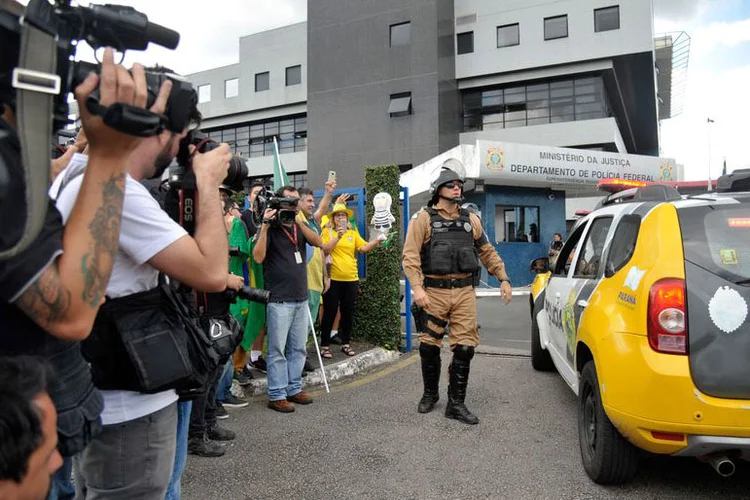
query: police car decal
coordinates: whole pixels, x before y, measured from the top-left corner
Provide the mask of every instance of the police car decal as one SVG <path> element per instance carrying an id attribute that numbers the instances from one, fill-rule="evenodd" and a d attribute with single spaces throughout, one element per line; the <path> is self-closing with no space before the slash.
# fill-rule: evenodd
<path id="1" fill-rule="evenodd" d="M 710 300 L 708 305 L 710 317 L 715 326 L 726 334 L 730 334 L 737 330 L 747 319 L 748 311 L 748 307 L 744 298 L 735 290 L 727 286 L 722 286 L 717 289 L 714 295 Z"/>

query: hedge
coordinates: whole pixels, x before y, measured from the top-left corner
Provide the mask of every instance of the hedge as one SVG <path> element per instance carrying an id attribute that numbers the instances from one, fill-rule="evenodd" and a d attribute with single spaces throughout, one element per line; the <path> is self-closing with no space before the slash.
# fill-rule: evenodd
<path id="1" fill-rule="evenodd" d="M 366 277 L 361 277 L 360 288 L 361 292 L 357 300 L 353 332 L 354 336 L 384 348 L 394 350 L 399 348 L 401 339 L 400 290 L 402 243 L 400 238 L 401 218 L 399 207 L 399 183 L 400 171 L 396 165 L 370 166 L 365 168 L 366 219 L 368 228 L 374 212 L 372 201 L 375 195 L 380 192 L 387 192 L 392 198 L 391 211 L 396 219 L 391 230 L 392 236 L 387 246 L 381 246 L 366 255 Z"/>

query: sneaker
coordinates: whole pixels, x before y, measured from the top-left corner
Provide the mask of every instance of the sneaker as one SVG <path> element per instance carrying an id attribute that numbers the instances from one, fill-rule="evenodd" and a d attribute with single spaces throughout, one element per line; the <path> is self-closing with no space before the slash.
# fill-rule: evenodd
<path id="1" fill-rule="evenodd" d="M 222 403 L 218 402 L 217 401 L 217 406 L 215 414 L 216 419 L 220 420 L 229 418 L 229 415 L 225 408 L 224 408 Z"/>
<path id="2" fill-rule="evenodd" d="M 236 439 L 236 434 L 232 431 L 221 427 L 215 423 L 208 426 L 206 434 L 209 439 L 213 441 L 230 441 Z"/>
<path id="3" fill-rule="evenodd" d="M 252 364 L 255 369 L 264 373 L 266 373 L 267 369 L 266 363 L 265 359 L 261 356 L 254 362 Z"/>
<path id="4" fill-rule="evenodd" d="M 272 409 L 279 412 L 284 413 L 290 413 L 295 411 L 294 405 L 285 399 L 280 400 L 272 401 L 268 402 L 267 406 Z"/>
<path id="5" fill-rule="evenodd" d="M 251 372 L 250 372 L 243 368 L 243 371 L 234 373 L 234 379 L 238 382 L 240 386 L 245 386 L 249 384 L 253 377 Z"/>
<path id="6" fill-rule="evenodd" d="M 203 436 L 197 437 L 190 437 L 188 441 L 188 454 L 204 457 L 220 457 L 224 455 L 226 450 L 219 444 L 211 442 L 205 434 Z"/>
<path id="7" fill-rule="evenodd" d="M 230 393 L 226 395 L 224 399 L 221 403 L 224 407 L 231 408 L 241 408 L 249 406 L 249 402 Z"/>
<path id="8" fill-rule="evenodd" d="M 313 400 L 311 396 L 303 391 L 302 391 L 294 395 L 287 397 L 287 401 L 298 404 L 305 405 L 312 404 Z"/>

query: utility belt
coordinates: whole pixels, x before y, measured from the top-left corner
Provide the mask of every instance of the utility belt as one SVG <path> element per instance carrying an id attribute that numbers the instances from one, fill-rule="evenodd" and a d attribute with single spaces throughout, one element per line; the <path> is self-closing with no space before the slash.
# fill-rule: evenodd
<path id="1" fill-rule="evenodd" d="M 146 393 L 154 393 L 172 389 L 189 392 L 203 391 L 209 377 L 220 363 L 222 357 L 217 346 L 227 333 L 209 321 L 201 321 L 196 312 L 186 304 L 168 284 L 160 283 L 156 288 L 115 299 L 107 299 L 100 309 L 91 334 L 82 344 L 83 355 L 91 364 L 93 379 L 97 388 L 105 390 L 125 390 Z"/>
<path id="2" fill-rule="evenodd" d="M 423 288 L 439 288 L 444 289 L 461 288 L 471 286 L 476 287 L 479 283 L 479 275 L 477 274 L 465 278 L 451 279 L 445 279 L 424 277 L 423 282 Z"/>

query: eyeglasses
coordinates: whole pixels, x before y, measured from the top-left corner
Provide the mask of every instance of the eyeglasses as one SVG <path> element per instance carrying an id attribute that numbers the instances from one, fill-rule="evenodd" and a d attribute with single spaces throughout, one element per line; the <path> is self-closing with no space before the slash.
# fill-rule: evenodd
<path id="1" fill-rule="evenodd" d="M 462 189 L 463 187 L 463 182 L 457 181 L 452 181 L 445 183 L 443 186 L 449 189 L 452 189 L 457 186 Z"/>

